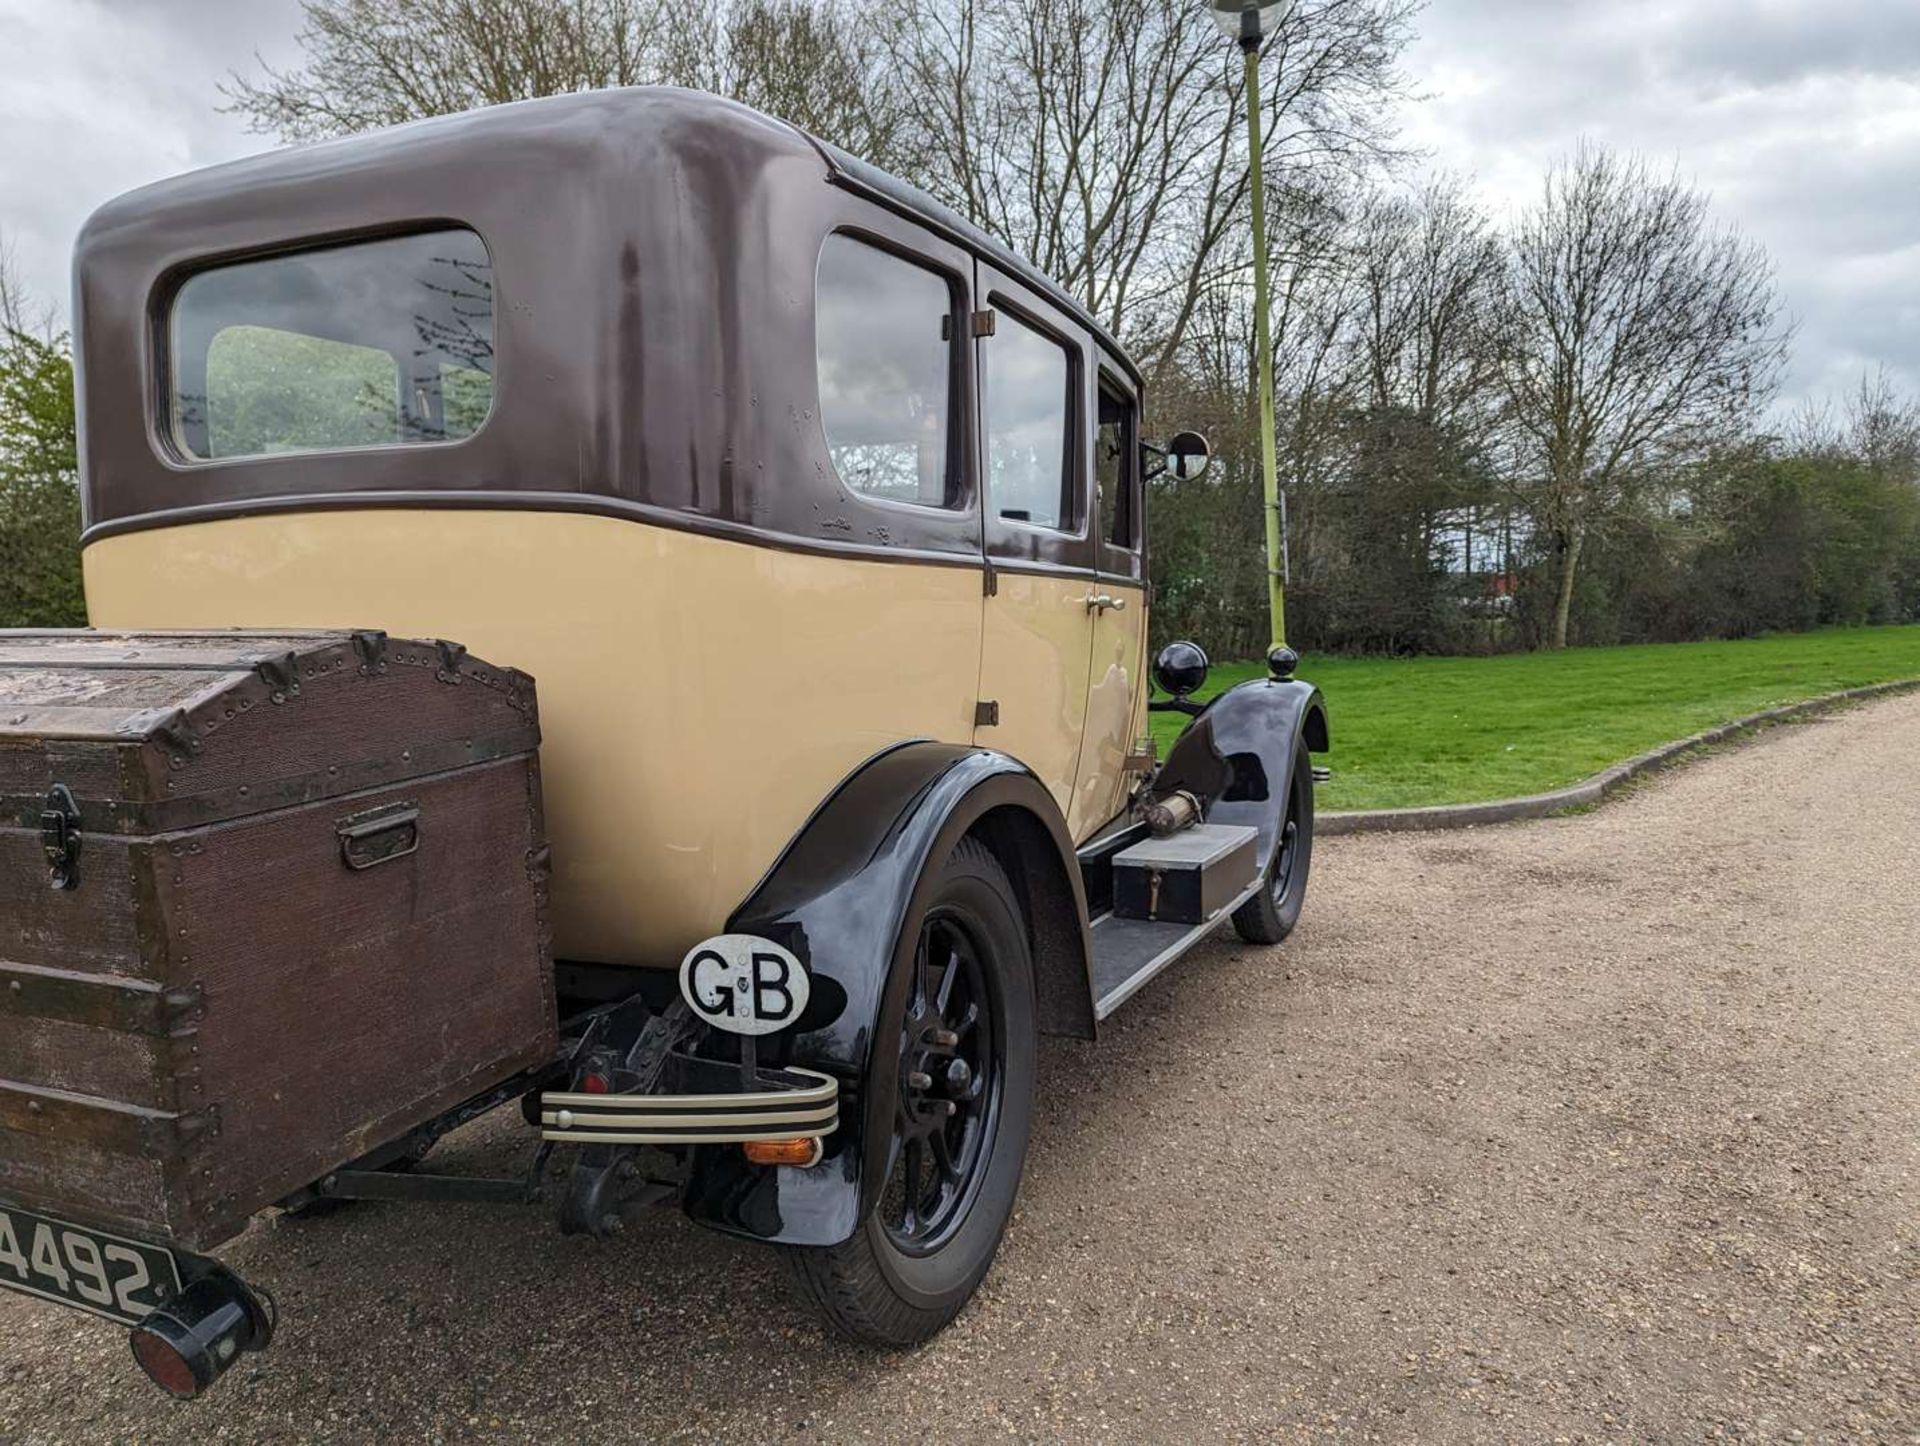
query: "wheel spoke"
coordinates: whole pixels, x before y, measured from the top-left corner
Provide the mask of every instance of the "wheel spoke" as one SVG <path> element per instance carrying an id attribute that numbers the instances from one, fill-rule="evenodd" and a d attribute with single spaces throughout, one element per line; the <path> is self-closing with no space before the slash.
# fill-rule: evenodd
<path id="1" fill-rule="evenodd" d="M 939 1177 L 949 1181 L 958 1181 L 959 1173 L 949 1140 L 944 1129 L 937 1129 L 930 1134 L 929 1138 Z"/>
<path id="2" fill-rule="evenodd" d="M 905 1194 L 906 1206 L 903 1228 L 910 1237 L 918 1232 L 923 1195 L 922 1184 L 924 1148 L 920 1137 L 916 1136 L 908 1140 L 905 1150 L 906 1185 Z"/>
<path id="3" fill-rule="evenodd" d="M 923 1012 L 930 998 L 927 985 L 930 962 L 931 926 L 922 929 L 916 948 L 913 970 L 914 989 L 909 1010 L 910 1015 L 917 1015 Z"/>
<path id="4" fill-rule="evenodd" d="M 944 1016 L 951 999 L 953 987 L 962 965 L 961 945 L 950 942 L 947 949 L 946 959 L 934 999 L 935 1010 Z"/>
<path id="5" fill-rule="evenodd" d="M 902 1182 L 904 1155 L 901 1138 L 896 1137 L 893 1143 L 891 1156 L 885 1176 L 881 1205 L 884 1213 L 883 1218 L 891 1218 L 895 1226 L 904 1231 L 906 1216 L 911 1207 Z M 894 1208 L 894 1198 L 897 1190 L 899 1197 L 898 1209 Z"/>

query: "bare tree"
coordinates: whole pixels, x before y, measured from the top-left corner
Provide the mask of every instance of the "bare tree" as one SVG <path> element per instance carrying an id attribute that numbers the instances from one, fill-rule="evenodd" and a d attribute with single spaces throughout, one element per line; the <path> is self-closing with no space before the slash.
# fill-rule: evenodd
<path id="1" fill-rule="evenodd" d="M 6 242 L 4 234 L 0 234 L 0 336 L 28 329 L 24 313 L 24 289 L 20 281 L 16 262 L 10 245 Z"/>
<path id="2" fill-rule="evenodd" d="M 749 102 L 912 177 L 1080 295 L 1097 315 L 1139 345 L 1156 380 L 1176 353 L 1208 289 L 1240 287 L 1247 188 L 1239 60 L 1189 0 L 931 0 L 906 16 L 873 0 L 731 0 L 701 8 L 657 0 L 303 0 L 302 67 L 231 78 L 222 93 L 258 129 L 298 142 L 486 105 L 588 88 L 643 83 L 694 85 Z M 1264 60 L 1267 160 L 1277 179 L 1275 205 L 1323 169 L 1369 166 L 1391 152 L 1390 100 L 1405 88 L 1395 66 L 1419 0 L 1301 0 Z"/>
<path id="3" fill-rule="evenodd" d="M 1078 294 L 1093 313 L 1133 343 L 1156 380 L 1176 354 L 1208 289 L 1237 281 L 1231 242 L 1246 226 L 1247 181 L 1239 58 L 1187 0 L 934 0 L 895 41 L 897 79 L 911 123 L 915 179 Z M 1403 89 L 1395 62 L 1408 37 L 1413 0 L 1304 0 L 1270 45 L 1265 88 L 1267 161 L 1277 177 L 1298 179 L 1317 168 L 1368 166 L 1390 151 L 1389 100 Z"/>
<path id="4" fill-rule="evenodd" d="M 1884 365 L 1872 373 L 1863 373 L 1857 389 L 1845 404 L 1845 443 L 1847 452 L 1884 477 L 1910 484 L 1920 481 L 1920 402 L 1900 392 Z"/>
<path id="5" fill-rule="evenodd" d="M 873 7 L 844 0 L 739 0 L 710 16 L 711 42 L 694 49 L 701 66 L 688 81 L 792 122 L 882 167 L 903 167 L 911 159 L 902 149 L 902 98 L 891 77 L 881 18 Z"/>
<path id="6" fill-rule="evenodd" d="M 50 303 L 39 302 L 30 295 L 20 275 L 13 249 L 4 232 L 0 230 L 0 346 L 5 346 L 13 337 L 30 337 L 51 342 L 56 338 L 58 313 Z"/>
<path id="7" fill-rule="evenodd" d="M 887 161 L 889 123 L 877 32 L 855 0 L 741 0 L 705 9 L 656 0 L 302 0 L 304 67 L 279 72 L 262 63 L 258 79 L 235 74 L 221 89 L 230 110 L 245 116 L 254 129 L 294 142 L 335 136 L 483 106 L 606 87 L 656 83 L 696 86 L 739 98 L 847 146 Z"/>
<path id="8" fill-rule="evenodd" d="M 222 88 L 233 110 L 247 117 L 253 128 L 292 142 L 325 138 L 493 104 L 599 87 L 635 84 L 654 77 L 674 58 L 672 8 L 658 0 L 302 0 L 303 26 L 297 38 L 307 62 L 303 68 L 280 72 L 262 63 L 259 81 L 236 74 Z"/>
<path id="9" fill-rule="evenodd" d="M 1551 642 L 1564 648 L 1581 552 L 1592 528 L 1614 509 L 1624 483 L 1749 417 L 1771 395 L 1789 341 L 1780 323 L 1771 265 L 1761 247 L 1709 222 L 1706 198 L 1673 175 L 1658 176 L 1641 161 L 1587 146 L 1550 171 L 1540 203 L 1519 220 L 1512 237 L 1509 278 L 1496 326 L 1504 388 L 1535 476 L 1536 513 L 1556 553 L 1559 574 Z"/>
<path id="10" fill-rule="evenodd" d="M 1497 300 L 1504 257 L 1502 242 L 1457 179 L 1432 178 L 1413 196 L 1381 194 L 1367 200 L 1356 223 L 1355 264 L 1362 299 L 1357 341 L 1370 406 L 1403 409 L 1430 426 L 1453 426 L 1482 421 L 1498 380 L 1498 369 L 1487 341 L 1489 320 Z"/>

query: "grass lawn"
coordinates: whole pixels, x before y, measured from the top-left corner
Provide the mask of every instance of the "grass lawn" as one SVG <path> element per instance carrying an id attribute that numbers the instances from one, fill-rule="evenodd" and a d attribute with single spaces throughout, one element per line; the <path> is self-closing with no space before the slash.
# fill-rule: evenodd
<path id="1" fill-rule="evenodd" d="M 1832 630 L 1741 641 L 1586 649 L 1482 658 L 1305 658 L 1298 674 L 1324 690 L 1331 724 L 1333 779 L 1316 799 L 1328 809 L 1400 807 L 1485 800 L 1538 792 L 1571 783 L 1654 746 L 1766 708 L 1842 689 L 1920 675 L 1920 625 Z M 1217 664 L 1199 698 L 1265 672 L 1263 663 Z M 1162 757 L 1185 721 L 1177 714 L 1154 714 L 1153 724 Z"/>

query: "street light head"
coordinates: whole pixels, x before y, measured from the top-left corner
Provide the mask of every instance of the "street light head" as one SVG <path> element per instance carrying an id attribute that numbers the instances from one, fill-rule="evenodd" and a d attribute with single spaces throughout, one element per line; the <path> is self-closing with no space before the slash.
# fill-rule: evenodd
<path id="1" fill-rule="evenodd" d="M 1293 9 L 1293 0 L 1208 0 L 1209 14 L 1222 34 L 1246 47 L 1254 47 L 1277 31 Z"/>

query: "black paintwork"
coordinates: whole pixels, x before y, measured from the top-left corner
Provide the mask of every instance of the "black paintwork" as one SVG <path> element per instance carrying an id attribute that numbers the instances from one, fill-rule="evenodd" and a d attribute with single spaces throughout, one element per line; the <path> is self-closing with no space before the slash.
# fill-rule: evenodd
<path id="1" fill-rule="evenodd" d="M 191 1374 L 192 1389 L 179 1391 L 151 1373 L 151 1378 L 178 1399 L 190 1399 L 205 1393 L 243 1354 L 264 1350 L 272 1343 L 277 1318 L 270 1296 L 263 1299 L 245 1281 L 217 1261 L 178 1254 L 175 1259 L 185 1283 L 182 1289 L 146 1316 L 133 1328 L 130 1339 L 136 1360 L 146 1369 L 141 1350 L 157 1343 L 180 1360 Z"/>
<path id="2" fill-rule="evenodd" d="M 1319 690 L 1306 682 L 1267 679 L 1243 683 L 1214 698 L 1175 743 L 1154 782 L 1155 792 L 1165 794 L 1186 789 L 1201 800 L 1206 822 L 1256 827 L 1259 832 L 1258 868 L 1262 874 L 1269 868 L 1286 807 L 1296 746 L 1304 745 L 1311 751 L 1326 751 L 1329 741 L 1325 704 Z"/>
<path id="3" fill-rule="evenodd" d="M 1165 645 L 1155 657 L 1152 669 L 1154 683 L 1163 691 L 1177 698 L 1183 698 L 1204 685 L 1211 665 L 1206 654 L 1197 644 L 1179 639 Z"/>
<path id="4" fill-rule="evenodd" d="M 1231 850 L 1205 864 L 1146 864 L 1132 859 L 1112 866 L 1114 912 L 1126 919 L 1194 924 L 1215 921 L 1225 908 L 1238 902 L 1256 878 L 1257 838 L 1243 833 Z M 1096 943 L 1097 957 L 1105 951 Z"/>
<path id="5" fill-rule="evenodd" d="M 723 1231 L 791 1244 L 834 1245 L 849 1239 L 879 1195 L 885 1154 L 867 1144 L 891 1140 L 899 1049 L 875 1046 L 880 1022 L 903 1009 L 910 959 L 932 870 L 968 832 L 1021 816 L 1044 832 L 1076 924 L 1073 943 L 1062 949 L 1037 940 L 1035 954 L 1042 1000 L 1048 995 L 1047 976 L 1068 974 L 1091 1022 L 1091 979 L 1086 907 L 1069 835 L 1051 796 L 1027 768 L 1003 753 L 923 741 L 893 748 L 862 767 L 823 804 L 729 924 L 729 931 L 759 934 L 786 946 L 809 968 L 817 997 L 832 996 L 838 1010 L 802 1021 L 802 1032 L 789 1041 L 789 1061 L 834 1074 L 846 1083 L 840 1125 L 821 1164 L 809 1170 L 754 1167 L 735 1148 L 698 1148 L 683 1205 L 693 1219 Z M 1030 890 L 1050 863 L 1044 855 L 1011 872 Z"/>

